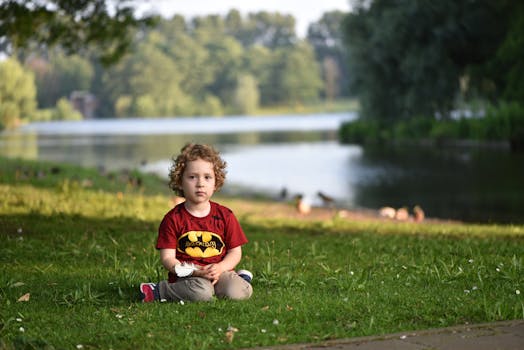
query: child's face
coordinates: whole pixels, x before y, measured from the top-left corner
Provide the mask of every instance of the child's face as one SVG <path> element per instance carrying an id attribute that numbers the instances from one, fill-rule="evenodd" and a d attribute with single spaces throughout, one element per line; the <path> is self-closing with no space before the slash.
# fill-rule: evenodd
<path id="1" fill-rule="evenodd" d="M 182 189 L 186 200 L 191 204 L 201 204 L 209 201 L 215 190 L 215 175 L 212 163 L 199 158 L 193 161 L 188 162 L 182 177 Z"/>

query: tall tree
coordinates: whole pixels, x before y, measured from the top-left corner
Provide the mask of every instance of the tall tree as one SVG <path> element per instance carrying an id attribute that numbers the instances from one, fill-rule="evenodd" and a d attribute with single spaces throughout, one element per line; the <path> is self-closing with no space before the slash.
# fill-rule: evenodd
<path id="1" fill-rule="evenodd" d="M 209 52 L 209 60 L 206 64 L 214 70 L 214 77 L 213 82 L 208 87 L 208 91 L 214 95 L 220 98 L 224 105 L 232 105 L 234 97 L 234 91 L 237 84 L 237 79 L 241 71 L 243 55 L 244 50 L 240 43 L 231 37 L 225 36 L 220 40 L 207 43 L 206 47 Z"/>
<path id="2" fill-rule="evenodd" d="M 506 25 L 504 21 L 505 2 L 495 2 L 488 0 L 459 1 L 445 0 L 434 2 L 427 0 L 402 0 L 398 1 L 378 0 L 372 1 L 360 0 L 353 3 L 353 12 L 346 17 L 345 26 L 346 42 L 350 51 L 350 64 L 361 103 L 363 115 L 389 121 L 419 115 L 433 116 L 436 112 L 446 117 L 454 105 L 459 88 L 459 81 L 470 64 L 484 62 L 494 53 L 504 37 Z"/>
<path id="3" fill-rule="evenodd" d="M 322 83 L 320 78 L 319 67 L 315 59 L 313 50 L 310 45 L 305 42 L 302 42 L 291 49 L 280 49 L 280 64 L 281 72 L 278 86 L 281 90 L 277 90 L 282 99 L 281 102 L 288 103 L 292 105 L 299 105 L 317 100 L 322 87 Z"/>
<path id="4" fill-rule="evenodd" d="M 488 97 L 493 100 L 500 98 L 510 101 L 517 101 L 524 106 L 524 81 L 522 78 L 524 75 L 524 46 L 524 3 L 520 1 L 500 0 L 501 2 L 506 3 L 507 23 L 508 30 L 503 42 L 499 47 L 495 55 L 491 56 L 489 60 L 484 64 L 474 65 L 467 71 L 471 78 L 468 91 L 474 95 L 478 94 Z"/>
<path id="5" fill-rule="evenodd" d="M 115 102 L 120 99 L 120 108 L 122 108 L 122 102 L 121 98 L 128 99 L 129 111 L 130 115 L 148 116 L 191 115 L 192 101 L 180 88 L 181 75 L 175 62 L 158 47 L 157 40 L 161 40 L 156 32 L 152 32 L 144 42 L 139 43 L 134 54 L 127 57 L 117 65 L 106 71 L 104 81 L 104 88 L 106 93 L 112 96 L 111 100 Z"/>
<path id="6" fill-rule="evenodd" d="M 269 105 L 274 102 L 274 91 L 275 89 L 272 78 L 273 74 L 272 73 L 274 69 L 275 55 L 273 51 L 266 47 L 259 45 L 253 45 L 247 49 L 244 55 L 244 63 L 242 67 L 243 71 L 249 72 L 256 78 L 260 97 L 260 105 Z"/>
<path id="7" fill-rule="evenodd" d="M 234 108 L 237 113 L 244 114 L 253 114 L 258 109 L 260 96 L 257 85 L 256 79 L 252 76 L 248 74 L 243 74 L 238 76 L 237 81 L 237 85 L 235 89 L 235 93 L 233 98 Z"/>
<path id="8" fill-rule="evenodd" d="M 341 11 L 331 11 L 323 14 L 319 21 L 310 24 L 308 28 L 307 40 L 314 48 L 317 59 L 322 65 L 322 75 L 324 82 L 325 98 L 332 99 L 342 96 L 349 96 L 349 87 L 348 54 L 348 50 L 344 44 L 343 37 L 342 23 L 346 14 Z"/>

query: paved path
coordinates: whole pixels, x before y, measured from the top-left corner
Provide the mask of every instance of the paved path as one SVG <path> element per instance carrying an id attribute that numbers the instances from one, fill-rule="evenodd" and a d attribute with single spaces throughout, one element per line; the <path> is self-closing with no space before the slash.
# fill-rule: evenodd
<path id="1" fill-rule="evenodd" d="M 422 331 L 398 333 L 382 336 L 353 338 L 310 344 L 302 344 L 279 346 L 255 349 L 261 350 L 265 349 L 272 350 L 376 350 L 380 349 L 395 350 L 499 350 L 524 350 L 524 320 L 518 320 L 472 325 L 468 325 Z"/>

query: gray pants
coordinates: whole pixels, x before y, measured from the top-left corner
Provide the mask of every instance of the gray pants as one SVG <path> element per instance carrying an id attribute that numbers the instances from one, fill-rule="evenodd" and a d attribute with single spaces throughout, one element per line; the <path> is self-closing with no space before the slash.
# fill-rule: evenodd
<path id="1" fill-rule="evenodd" d="M 174 283 L 168 283 L 168 281 L 160 281 L 159 286 L 160 298 L 169 301 L 210 301 L 215 295 L 219 298 L 228 298 L 234 300 L 245 300 L 250 298 L 253 290 L 251 284 L 246 281 L 233 271 L 226 271 L 221 274 L 217 283 L 213 286 L 211 282 L 207 279 L 199 277 L 192 277 L 180 278 Z"/>

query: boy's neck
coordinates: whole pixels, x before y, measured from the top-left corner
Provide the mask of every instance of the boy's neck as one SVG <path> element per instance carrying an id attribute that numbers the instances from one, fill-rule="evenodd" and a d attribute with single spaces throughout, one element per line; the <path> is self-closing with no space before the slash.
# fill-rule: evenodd
<path id="1" fill-rule="evenodd" d="M 204 217 L 210 214 L 211 205 L 209 201 L 201 203 L 197 203 L 197 204 L 186 201 L 184 205 L 187 211 L 192 215 L 196 217 Z"/>

